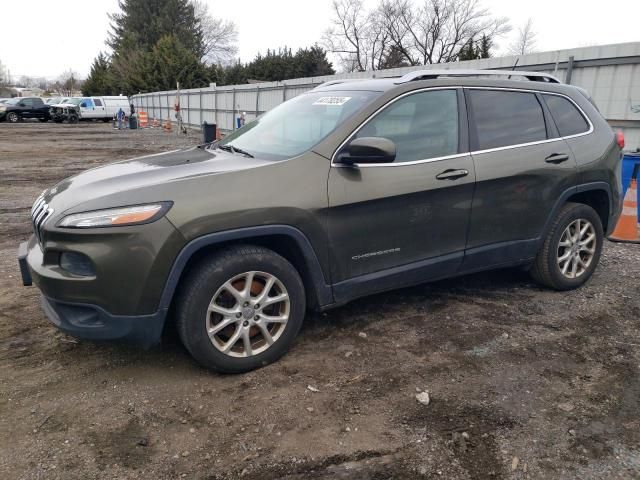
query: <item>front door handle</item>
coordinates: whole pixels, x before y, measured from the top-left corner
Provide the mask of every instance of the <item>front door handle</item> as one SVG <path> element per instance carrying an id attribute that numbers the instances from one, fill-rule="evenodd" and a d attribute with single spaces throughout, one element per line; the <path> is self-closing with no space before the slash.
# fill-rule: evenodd
<path id="1" fill-rule="evenodd" d="M 569 158 L 570 157 L 566 154 L 560 153 L 554 153 L 545 158 L 545 162 L 554 164 L 558 164 L 568 160 Z"/>
<path id="2" fill-rule="evenodd" d="M 465 169 L 448 169 L 436 176 L 437 179 L 442 180 L 453 180 L 467 176 L 469 172 Z"/>

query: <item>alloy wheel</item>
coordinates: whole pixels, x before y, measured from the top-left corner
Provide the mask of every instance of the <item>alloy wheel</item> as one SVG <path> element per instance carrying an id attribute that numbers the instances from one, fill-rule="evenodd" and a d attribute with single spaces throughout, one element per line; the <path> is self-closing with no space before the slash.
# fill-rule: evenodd
<path id="1" fill-rule="evenodd" d="M 233 277 L 223 284 L 212 297 L 206 313 L 206 329 L 210 340 L 216 349 L 227 355 L 234 357 L 249 357 L 264 352 L 281 336 L 286 327 L 291 307 L 289 295 L 285 287 L 277 277 L 269 273 L 258 271 L 249 271 Z"/>
<path id="2" fill-rule="evenodd" d="M 592 262 L 596 251 L 596 235 L 594 226 L 588 220 L 582 219 L 576 219 L 568 225 L 562 234 L 558 245 L 557 256 L 557 263 L 563 276 L 572 279 L 577 278 L 584 274 Z"/>

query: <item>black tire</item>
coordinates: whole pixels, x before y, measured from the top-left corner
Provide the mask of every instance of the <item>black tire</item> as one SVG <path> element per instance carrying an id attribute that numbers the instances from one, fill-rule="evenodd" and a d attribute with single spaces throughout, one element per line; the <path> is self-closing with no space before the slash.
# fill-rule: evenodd
<path id="1" fill-rule="evenodd" d="M 7 122 L 12 123 L 18 123 L 21 121 L 21 117 L 18 113 L 14 112 L 8 112 L 6 116 L 6 118 Z"/>
<path id="2" fill-rule="evenodd" d="M 77 124 L 79 121 L 79 117 L 76 115 L 72 115 L 74 114 L 70 115 L 69 115 L 68 119 L 68 123 L 71 124 Z"/>
<path id="3" fill-rule="evenodd" d="M 306 309 L 306 303 L 304 285 L 297 271 L 286 259 L 272 251 L 262 247 L 249 245 L 240 245 L 227 248 L 213 255 L 203 258 L 190 271 L 181 283 L 176 303 L 176 327 L 183 344 L 195 359 L 202 365 L 221 373 L 242 373 L 264 366 L 277 360 L 289 349 L 302 325 Z M 215 347 L 207 332 L 207 313 L 209 305 L 217 291 L 224 283 L 237 276 L 250 271 L 265 272 L 276 277 L 286 289 L 289 299 L 289 317 L 277 339 L 263 351 L 254 355 L 245 357 L 231 357 Z"/>
<path id="4" fill-rule="evenodd" d="M 604 234 L 601 219 L 595 210 L 588 205 L 568 202 L 561 210 L 554 221 L 534 262 L 530 271 L 531 275 L 535 281 L 548 287 L 561 291 L 575 289 L 584 284 L 592 275 L 598 264 L 604 240 Z M 569 225 L 579 219 L 586 220 L 591 223 L 595 231 L 595 249 L 590 264 L 577 278 L 569 278 L 563 274 L 558 263 L 558 257 L 561 237 Z"/>

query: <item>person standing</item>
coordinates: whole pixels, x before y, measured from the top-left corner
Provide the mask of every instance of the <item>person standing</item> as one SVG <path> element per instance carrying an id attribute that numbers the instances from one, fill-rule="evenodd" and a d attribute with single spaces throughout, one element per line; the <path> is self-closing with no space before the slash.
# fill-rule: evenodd
<path id="1" fill-rule="evenodd" d="M 123 109 L 121 107 L 117 113 L 118 126 L 118 130 L 121 130 L 122 128 L 123 121 L 125 116 L 125 113 Z"/>

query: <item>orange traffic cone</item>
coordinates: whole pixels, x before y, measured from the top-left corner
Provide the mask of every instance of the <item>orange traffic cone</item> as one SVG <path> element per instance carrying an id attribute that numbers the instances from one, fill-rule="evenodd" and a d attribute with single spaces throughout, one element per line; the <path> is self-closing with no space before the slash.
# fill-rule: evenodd
<path id="1" fill-rule="evenodd" d="M 637 179 L 633 178 L 624 198 L 623 209 L 622 213 L 616 226 L 614 231 L 610 237 L 611 240 L 625 242 L 640 243 L 640 228 L 638 224 L 639 218 L 638 219 L 637 184 Z"/>

